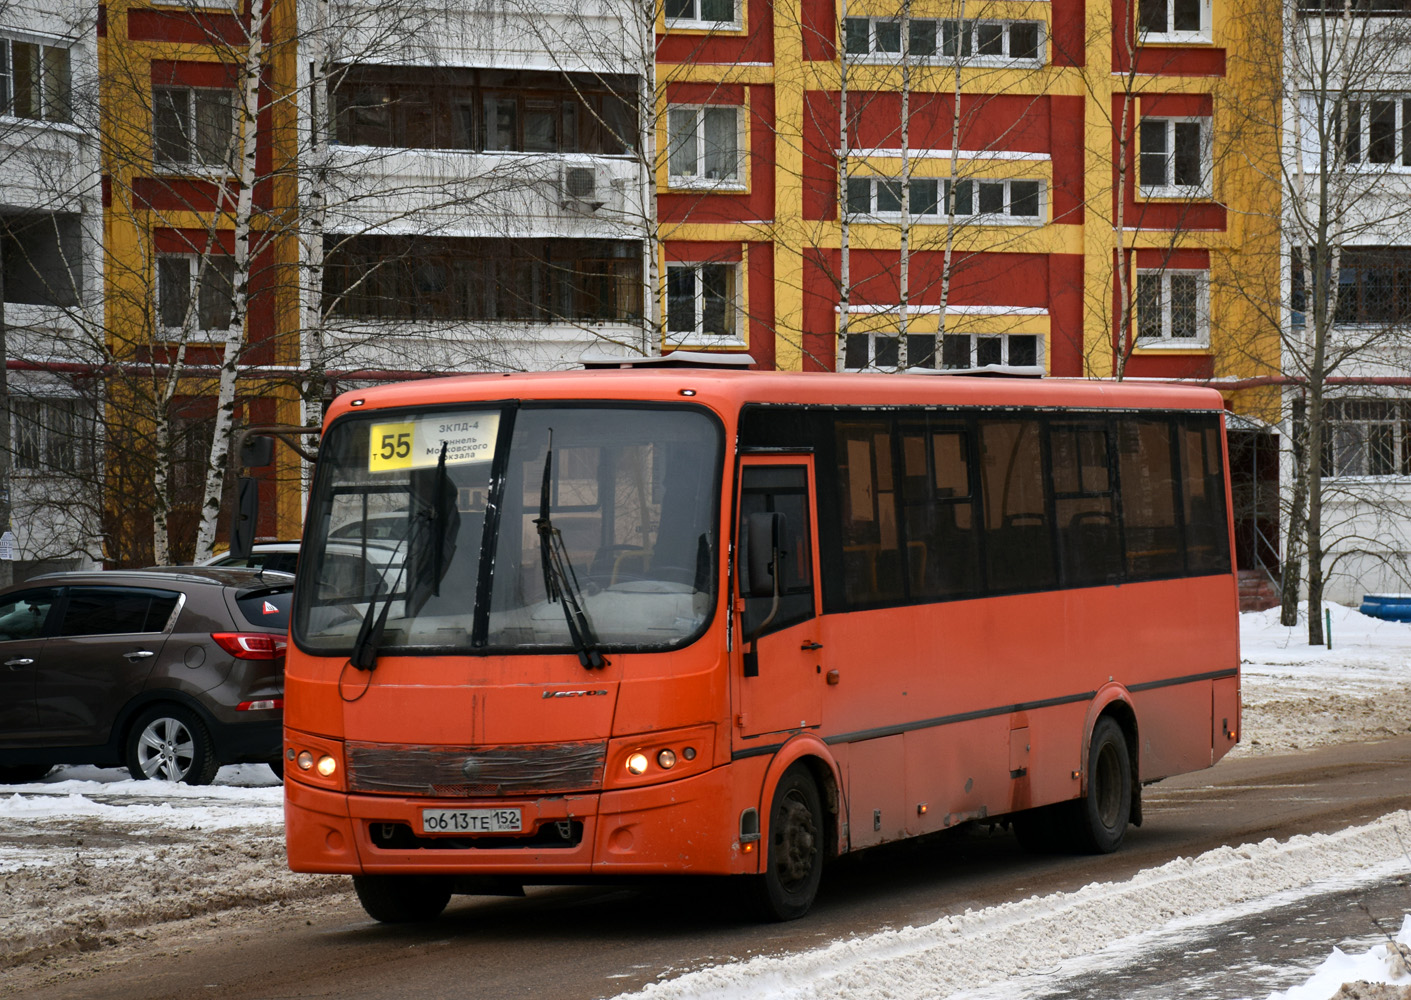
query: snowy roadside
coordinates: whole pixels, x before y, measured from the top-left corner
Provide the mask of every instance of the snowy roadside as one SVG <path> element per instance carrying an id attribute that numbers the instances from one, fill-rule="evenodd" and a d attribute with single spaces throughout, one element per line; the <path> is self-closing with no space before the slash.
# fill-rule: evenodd
<path id="1" fill-rule="evenodd" d="M 66 767 L 38 783 L 0 788 L 0 969 L 43 962 L 76 952 L 116 950 L 143 942 L 169 921 L 281 906 L 349 890 L 346 879 L 289 874 L 283 862 L 281 788 L 265 767 L 223 768 L 214 786 L 194 789 L 127 780 L 124 771 Z M 1241 900 L 1248 906 L 1313 890 L 1333 880 L 1379 879 L 1411 868 L 1396 838 L 1411 842 L 1411 818 L 1404 813 L 1336 835 L 1225 849 L 1142 872 L 1129 883 L 1097 885 L 1066 895 L 1023 900 L 934 924 L 836 944 L 820 952 L 753 962 L 802 962 L 802 966 L 745 964 L 704 970 L 650 987 L 642 996 L 657 997 L 937 997 L 962 988 L 977 998 L 991 968 L 996 996 L 1021 996 L 1008 971 L 1111 959 L 1145 934 L 1165 933 L 1183 920 L 1209 922 Z M 1344 608 L 1334 608 L 1333 649 L 1307 648 L 1301 629 L 1282 629 L 1274 612 L 1242 616 L 1243 734 L 1236 755 L 1281 753 L 1339 742 L 1373 741 L 1411 733 L 1411 625 L 1379 622 Z M 943 968 L 918 991 L 907 990 L 909 968 L 934 951 L 966 976 L 952 988 Z M 1094 953 L 1086 928 L 1096 912 L 1119 912 L 1123 917 Z M 1068 943 L 1063 926 L 1084 920 L 1084 947 Z M 1038 940 L 1053 941 L 1054 952 L 1024 950 Z M 1226 886 L 1201 903 L 1207 886 Z"/>

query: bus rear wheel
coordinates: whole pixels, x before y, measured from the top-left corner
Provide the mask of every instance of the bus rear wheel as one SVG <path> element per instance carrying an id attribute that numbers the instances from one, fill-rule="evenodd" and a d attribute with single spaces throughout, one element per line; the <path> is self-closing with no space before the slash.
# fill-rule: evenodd
<path id="1" fill-rule="evenodd" d="M 432 920 L 439 916 L 448 904 L 451 894 L 450 879 L 438 876 L 404 875 L 353 875 L 354 886 L 361 905 L 370 917 L 382 923 L 406 923 Z"/>
<path id="2" fill-rule="evenodd" d="M 1116 721 L 1104 716 L 1094 727 L 1088 761 L 1089 770 L 1087 792 L 1084 797 L 1072 803 L 1074 821 L 1070 828 L 1078 851 L 1095 854 L 1112 853 L 1121 846 L 1132 814 L 1132 769 L 1130 753 L 1124 733 Z"/>
<path id="3" fill-rule="evenodd" d="M 797 919 L 807 913 L 813 903 L 821 880 L 825 843 L 822 808 L 817 786 L 805 767 L 797 764 L 786 771 L 776 787 L 769 816 L 767 849 L 764 872 L 758 876 L 755 887 L 758 909 L 765 919 L 781 921 Z"/>

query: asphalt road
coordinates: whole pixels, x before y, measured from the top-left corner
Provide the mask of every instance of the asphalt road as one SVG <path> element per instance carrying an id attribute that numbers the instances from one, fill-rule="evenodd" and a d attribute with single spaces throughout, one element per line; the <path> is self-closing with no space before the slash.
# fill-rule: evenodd
<path id="1" fill-rule="evenodd" d="M 1239 759 L 1147 788 L 1145 826 L 1130 830 L 1123 851 L 1107 857 L 1030 856 L 1007 833 L 968 829 L 857 854 L 829 868 L 815 909 L 803 920 L 775 926 L 739 921 L 729 895 L 716 884 L 682 881 L 637 887 L 531 889 L 526 899 L 455 898 L 440 922 L 408 928 L 385 927 L 367 920 L 350 891 L 315 904 L 188 923 L 178 939 L 156 934 L 143 954 L 114 955 L 101 969 L 86 968 L 70 978 L 39 988 L 10 981 L 27 998 L 103 998 L 107 1000 L 186 1000 L 207 995 L 229 1000 L 331 997 L 374 1000 L 435 998 L 593 1000 L 714 962 L 811 948 L 837 938 L 938 919 L 942 915 L 1040 893 L 1071 890 L 1093 881 L 1124 879 L 1139 870 L 1218 846 L 1341 829 L 1411 805 L 1411 737 L 1369 745 L 1349 744 L 1290 756 Z"/>

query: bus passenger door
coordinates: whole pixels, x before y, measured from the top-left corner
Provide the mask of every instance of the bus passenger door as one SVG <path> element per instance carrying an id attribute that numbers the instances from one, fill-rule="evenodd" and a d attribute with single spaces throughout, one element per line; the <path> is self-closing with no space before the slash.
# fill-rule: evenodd
<path id="1" fill-rule="evenodd" d="M 736 540 L 737 609 L 741 611 L 734 656 L 736 689 L 736 725 L 739 735 L 749 737 L 819 726 L 825 676 L 818 630 L 812 458 L 772 456 L 742 459 Z"/>

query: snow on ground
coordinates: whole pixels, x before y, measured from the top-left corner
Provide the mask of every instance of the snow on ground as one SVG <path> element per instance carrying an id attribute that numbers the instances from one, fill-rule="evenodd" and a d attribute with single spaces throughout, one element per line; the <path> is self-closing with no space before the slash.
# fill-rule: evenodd
<path id="1" fill-rule="evenodd" d="M 1403 812 L 1340 833 L 1224 848 L 1141 872 L 1131 879 L 945 917 L 934 924 L 841 941 L 820 950 L 707 968 L 652 985 L 637 995 L 642 1000 L 839 997 L 873 1000 L 897 997 L 1020 998 L 1042 981 L 1123 960 L 1183 927 L 1205 925 L 1325 892 L 1332 886 L 1371 883 L 1411 871 L 1411 814 Z M 68 953 L 129 946 L 156 935 L 162 922 L 310 899 L 347 888 L 346 879 L 289 874 L 283 862 L 281 786 L 263 764 L 223 768 L 214 785 L 200 788 L 131 781 L 121 769 L 60 768 L 41 782 L 0 787 L 0 969 L 50 960 Z M 1374 740 L 1411 734 L 1411 625 L 1381 622 L 1333 605 L 1332 648 L 1307 647 L 1305 630 L 1280 627 L 1276 611 L 1242 616 L 1243 734 L 1235 754 L 1283 753 L 1325 744 Z M 1269 1000 L 1323 1000 L 1354 979 L 1396 986 L 1348 988 L 1340 997 L 1411 1000 L 1411 974 L 1391 968 L 1386 946 L 1362 956 L 1333 955 L 1308 984 Z M 1411 920 L 1399 938 L 1411 946 Z"/>

